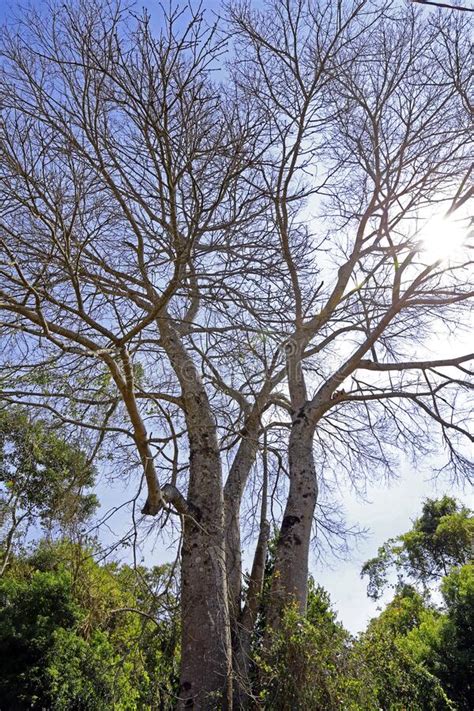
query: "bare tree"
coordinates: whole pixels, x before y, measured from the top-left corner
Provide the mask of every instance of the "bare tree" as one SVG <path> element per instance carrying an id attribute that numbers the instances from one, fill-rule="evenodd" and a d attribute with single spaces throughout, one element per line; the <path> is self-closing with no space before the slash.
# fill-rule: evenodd
<path id="1" fill-rule="evenodd" d="M 426 452 L 432 427 L 424 422 L 423 415 L 439 426 L 453 469 L 459 476 L 469 476 L 470 465 L 458 440 L 472 439 L 464 420 L 461 392 L 469 387 L 467 364 L 473 355 L 434 357 L 426 348 L 428 336 L 456 324 L 468 326 L 468 302 L 473 293 L 469 278 L 470 259 L 467 244 L 451 255 L 433 257 L 422 241 L 436 238 L 430 231 L 457 229 L 441 216 L 463 218 L 469 191 L 468 123 L 463 100 L 467 62 L 466 23 L 459 17 L 420 18 L 413 9 L 401 12 L 389 4 L 375 13 L 368 3 L 322 6 L 304 2 L 275 2 L 267 13 L 236 5 L 231 14 L 241 47 L 238 73 L 241 89 L 265 106 L 275 141 L 263 171 L 273 205 L 273 219 L 287 273 L 287 287 L 292 305 L 293 327 L 286 342 L 291 428 L 289 440 L 289 490 L 277 548 L 270 623 L 277 627 L 282 607 L 294 597 L 305 610 L 309 545 L 318 492 L 314 437 L 325 465 L 346 469 L 353 478 L 372 468 L 391 470 L 395 446 Z M 313 195 L 322 198 L 321 218 L 311 225 L 308 216 Z M 461 223 L 467 241 L 469 220 Z M 325 30 L 328 26 L 338 29 L 333 36 Z M 438 214 L 440 222 L 429 221 Z"/>
<path id="2" fill-rule="evenodd" d="M 162 14 L 160 31 L 153 33 L 148 19 L 111 2 L 52 7 L 47 18 L 30 13 L 18 28 L 6 30 L 2 41 L 0 155 L 0 303 L 3 343 L 2 398 L 39 408 L 64 424 L 89 432 L 96 453 L 108 446 L 140 467 L 148 491 L 143 514 L 176 519 L 182 534 L 181 577 L 182 655 L 180 708 L 244 707 L 250 690 L 247 671 L 251 635 L 256 620 L 271 518 L 280 525 L 269 620 L 277 628 L 282 608 L 294 599 L 305 609 L 309 550 L 319 485 L 335 469 L 355 482 L 373 471 L 391 471 L 393 447 L 428 448 L 427 420 L 441 427 L 454 471 L 464 477 L 469 468 L 456 439 L 470 436 L 462 419 L 462 392 L 467 386 L 467 354 L 434 357 L 422 345 L 440 324 L 462 323 L 468 312 L 467 251 L 448 261 L 429 259 L 420 246 L 420 235 L 432 212 L 462 214 L 467 204 L 466 32 L 461 15 L 419 21 L 416 12 L 360 0 L 354 3 L 275 0 L 264 13 L 244 4 L 229 8 L 226 30 L 207 26 L 200 12 Z M 256 548 L 245 597 L 242 588 L 242 514 L 254 524 Z M 231 68 L 223 62 L 233 38 Z"/>
<path id="3" fill-rule="evenodd" d="M 412 0 L 413 2 L 432 7 L 443 8 L 451 10 L 459 11 L 464 12 L 474 12 L 474 8 L 461 5 L 456 5 L 448 3 L 440 2 L 435 1 L 437 0 Z"/>
<path id="4" fill-rule="evenodd" d="M 50 17 L 30 13 L 16 31 L 6 31 L 3 39 L 1 157 L 1 302 L 7 366 L 16 377 L 3 396 L 42 406 L 64 422 L 97 431 L 99 447 L 106 431 L 131 443 L 140 460 L 148 489 L 143 513 L 154 515 L 171 504 L 182 518 L 182 704 L 205 705 L 208 695 L 230 700 L 231 659 L 224 543 L 224 500 L 216 419 L 190 341 L 190 326 L 199 314 L 202 331 L 210 317 L 206 305 L 216 300 L 215 285 L 227 277 L 229 289 L 263 241 L 247 239 L 244 226 L 261 211 L 258 188 L 252 185 L 255 128 L 245 106 L 239 107 L 231 93 L 211 81 L 224 44 L 198 13 L 173 11 L 162 19 L 162 30 L 154 37 L 147 15 L 136 18 L 118 3 L 99 4 L 79 3 L 73 7 L 50 7 Z M 169 448 L 175 446 L 179 424 L 185 426 L 189 459 L 189 479 L 186 497 L 176 488 L 179 464 Z M 158 475 L 158 464 L 164 462 L 167 481 Z"/>

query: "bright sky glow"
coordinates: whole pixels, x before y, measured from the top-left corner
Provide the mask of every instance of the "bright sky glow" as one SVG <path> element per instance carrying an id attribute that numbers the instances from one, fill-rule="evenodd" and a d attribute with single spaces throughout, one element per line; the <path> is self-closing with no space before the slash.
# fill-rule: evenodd
<path id="1" fill-rule="evenodd" d="M 445 262 L 456 262 L 460 260 L 466 241 L 468 234 L 465 220 L 453 217 L 435 217 L 430 220 L 422 230 L 420 234 L 420 252 L 423 262 L 430 264 L 440 261 Z"/>

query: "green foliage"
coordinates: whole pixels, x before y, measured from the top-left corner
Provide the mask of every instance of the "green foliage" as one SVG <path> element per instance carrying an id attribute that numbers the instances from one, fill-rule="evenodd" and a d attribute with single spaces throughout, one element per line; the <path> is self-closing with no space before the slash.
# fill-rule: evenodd
<path id="1" fill-rule="evenodd" d="M 445 604 L 445 613 L 441 618 L 441 623 L 432 639 L 425 656 L 425 663 L 441 681 L 448 694 L 456 703 L 458 709 L 465 711 L 471 710 L 474 705 L 474 566 L 470 563 L 454 570 L 443 580 L 441 588 Z M 420 635 L 425 631 L 420 629 Z"/>
<path id="2" fill-rule="evenodd" d="M 425 599 L 413 588 L 407 586 L 396 594 L 393 600 L 384 610 L 379 617 L 371 621 L 366 632 L 362 635 L 355 645 L 353 653 L 365 661 L 373 686 L 374 699 L 376 707 L 393 711 L 409 709 L 413 711 L 432 711 L 455 709 L 440 681 L 424 664 L 425 659 L 419 648 L 418 654 L 412 645 L 406 643 L 407 638 L 422 625 L 436 625 L 439 614 L 427 604 Z M 421 639 L 417 644 L 421 649 Z"/>
<path id="3" fill-rule="evenodd" d="M 166 568 L 134 571 L 127 566 L 97 565 L 90 552 L 67 542 L 54 545 L 42 543 L 30 557 L 16 557 L 0 582 L 0 696 L 7 709 L 44 708 L 63 711 L 71 709 L 93 711 L 107 709 L 130 711 L 137 709 L 171 709 L 177 684 L 178 642 L 179 627 L 175 617 L 175 599 L 172 591 L 158 599 L 153 592 L 169 576 Z"/>
<path id="4" fill-rule="evenodd" d="M 394 567 L 397 571 L 399 584 L 403 584 L 406 578 L 417 583 L 421 583 L 424 587 L 448 574 L 453 567 L 467 563 L 472 557 L 474 538 L 474 517 L 471 511 L 451 497 L 445 496 L 438 500 L 427 499 L 423 505 L 422 515 L 415 521 L 411 530 L 387 542 L 379 548 L 377 556 L 364 564 L 361 574 L 369 576 L 368 595 L 374 599 L 379 598 L 387 584 L 389 573 Z"/>
<path id="5" fill-rule="evenodd" d="M 263 681 L 260 696 L 265 708 L 277 711 L 330 711 L 343 708 L 348 710 L 365 709 L 369 711 L 378 708 L 371 703 L 373 696 L 365 668 L 357 656 L 351 654 L 351 637 L 336 619 L 336 615 L 331 608 L 328 593 L 310 579 L 307 616 L 302 616 L 294 606 L 285 610 L 281 626 L 277 633 L 272 633 L 269 650 L 257 658 Z"/>
<path id="6" fill-rule="evenodd" d="M 356 651 L 365 657 L 375 682 L 378 701 L 382 709 L 454 709 L 465 711 L 474 708 L 474 657 L 472 641 L 474 637 L 474 567 L 472 561 L 474 519 L 471 511 L 451 498 L 445 496 L 438 500 L 428 500 L 424 503 L 422 513 L 409 532 L 389 541 L 379 549 L 378 556 L 364 565 L 363 574 L 369 575 L 369 594 L 377 599 L 387 581 L 387 573 L 393 566 L 399 571 L 397 593 L 377 619 L 373 620 L 356 645 Z M 439 609 L 429 601 L 429 585 L 438 580 L 445 604 Z M 405 576 L 422 587 L 423 596 L 415 588 L 404 583 Z"/>
<path id="7" fill-rule="evenodd" d="M 163 588 L 170 575 L 166 567 L 136 570 L 115 564 L 97 565 L 91 552 L 64 540 L 54 544 L 41 542 L 29 556 L 13 545 L 34 524 L 35 530 L 63 535 L 73 531 L 91 515 L 97 504 L 96 497 L 86 491 L 94 482 L 95 472 L 83 451 L 54 432 L 43 421 L 32 421 L 23 410 L 0 410 L 0 473 L 3 538 L 3 559 L 0 586 L 0 695 L 5 708 L 20 709 L 32 708 L 130 711 L 134 709 L 171 709 L 177 686 L 177 665 L 179 657 L 179 625 L 176 613 L 176 594 L 172 587 L 157 597 L 156 591 Z"/>
<path id="8" fill-rule="evenodd" d="M 130 675 L 130 662 L 121 660 L 106 633 L 100 630 L 94 630 L 86 641 L 73 630 L 58 627 L 52 635 L 52 645 L 45 657 L 44 684 L 49 707 L 58 711 L 67 711 L 72 708 L 93 710 L 103 708 L 126 709 L 138 709 L 139 694 Z"/>
<path id="9" fill-rule="evenodd" d="M 67 530 L 90 517 L 97 505 L 97 498 L 86 490 L 94 484 L 95 471 L 82 450 L 74 444 L 70 443 L 49 428 L 45 422 L 31 420 L 25 411 L 18 409 L 0 411 L 0 521 L 4 532 L 3 543 L 5 557 L 7 547 L 11 545 L 13 536 L 18 537 L 32 523 L 44 531 L 50 532 L 56 526 L 63 530 Z"/>
<path id="10" fill-rule="evenodd" d="M 259 707 L 274 711 L 463 711 L 473 709 L 474 567 L 469 559 L 473 520 L 471 512 L 447 496 L 438 501 L 427 501 L 412 530 L 387 543 L 364 568 L 378 594 L 392 565 L 401 572 L 395 597 L 355 641 L 337 620 L 326 591 L 309 580 L 307 615 L 302 616 L 294 606 L 287 607 L 277 633 L 265 630 L 265 609 L 273 563 L 274 542 L 270 544 L 261 608 L 253 644 L 253 679 Z M 178 674 L 180 628 L 176 595 L 166 566 L 134 569 L 114 563 L 98 565 L 91 550 L 65 540 L 53 544 L 43 541 L 28 555 L 18 551 L 0 579 L 0 698 L 5 709 L 50 709 L 54 711 L 172 711 L 179 687 Z M 3 420 L 2 475 L 30 515 L 48 522 L 61 520 L 55 512 L 66 482 L 72 495 L 79 497 L 73 516 L 84 516 L 81 487 L 74 488 L 78 481 L 92 482 L 92 469 L 84 480 L 76 477 L 86 466 L 82 454 L 51 434 L 40 424 L 31 424 L 17 413 L 9 423 Z M 441 583 L 444 605 L 440 610 L 431 602 L 425 585 L 448 570 Z M 51 475 L 51 481 L 42 481 L 45 488 L 58 498 L 51 505 L 42 497 L 41 480 Z M 413 580 L 416 585 L 405 584 L 404 576 Z M 422 581 L 421 593 L 415 586 Z"/>
<path id="11" fill-rule="evenodd" d="M 70 595 L 71 582 L 69 576 L 65 574 L 35 571 L 31 576 L 22 571 L 23 575 L 16 578 L 6 576 L 0 580 L 0 647 L 1 653 L 0 696 L 8 707 L 20 706 L 26 708 L 38 698 L 44 698 L 44 657 L 52 649 L 54 632 L 57 627 L 72 627 L 77 620 L 78 610 Z"/>
<path id="12" fill-rule="evenodd" d="M 440 610 L 430 601 L 427 593 L 420 593 L 414 586 L 400 585 L 394 598 L 358 639 L 354 640 L 337 620 L 327 593 L 310 581 L 307 616 L 300 615 L 295 607 L 286 608 L 279 632 L 271 633 L 266 648 L 259 648 L 255 656 L 260 675 L 259 697 L 262 708 L 278 711 L 332 711 L 338 709 L 350 711 L 463 711 L 474 708 L 472 674 L 474 663 L 472 640 L 474 636 L 474 571 L 472 563 L 453 569 L 441 584 L 445 606 Z"/>

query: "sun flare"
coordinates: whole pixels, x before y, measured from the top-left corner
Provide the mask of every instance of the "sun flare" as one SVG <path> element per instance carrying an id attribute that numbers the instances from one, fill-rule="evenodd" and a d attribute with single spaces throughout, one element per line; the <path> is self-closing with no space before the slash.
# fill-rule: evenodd
<path id="1" fill-rule="evenodd" d="M 467 235 L 466 225 L 464 220 L 457 220 L 451 217 L 437 217 L 430 220 L 423 229 L 420 235 L 420 254 L 424 261 L 428 263 L 457 261 L 460 257 L 466 243 Z"/>

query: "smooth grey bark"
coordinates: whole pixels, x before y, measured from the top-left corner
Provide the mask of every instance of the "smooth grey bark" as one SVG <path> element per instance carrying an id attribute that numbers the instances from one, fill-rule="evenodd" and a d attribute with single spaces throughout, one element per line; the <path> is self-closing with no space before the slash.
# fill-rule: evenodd
<path id="1" fill-rule="evenodd" d="M 264 384 L 253 405 L 249 410 L 241 434 L 242 438 L 230 470 L 224 489 L 225 524 L 226 536 L 226 560 L 230 613 L 237 618 L 241 612 L 242 575 L 240 525 L 240 511 L 242 499 L 247 481 L 258 451 L 261 414 L 275 385 L 283 378 L 284 370 L 272 378 L 268 378 Z"/>
<path id="2" fill-rule="evenodd" d="M 183 535 L 181 573 L 181 611 L 182 619 L 180 693 L 179 709 L 227 709 L 232 707 L 231 645 L 225 559 L 224 518 L 224 502 L 221 463 L 215 424 L 206 392 L 191 358 L 182 343 L 178 332 L 166 317 L 158 321 L 162 342 L 181 384 L 187 426 L 190 456 L 187 501 L 188 512 L 183 515 Z"/>
<path id="3" fill-rule="evenodd" d="M 224 489 L 226 556 L 227 579 L 232 646 L 234 701 L 236 708 L 246 708 L 249 701 L 249 670 L 251 634 L 256 618 L 259 597 L 262 587 L 269 531 L 269 527 L 266 521 L 267 477 L 266 464 L 266 451 L 264 458 L 264 484 L 262 494 L 262 509 L 259 534 L 250 578 L 244 606 L 242 591 L 242 562 L 240 520 L 240 509 L 245 487 L 259 448 L 260 417 L 262 409 L 270 394 L 274 381 L 269 379 L 264 385 L 245 421 L 241 442 L 234 459 Z"/>

